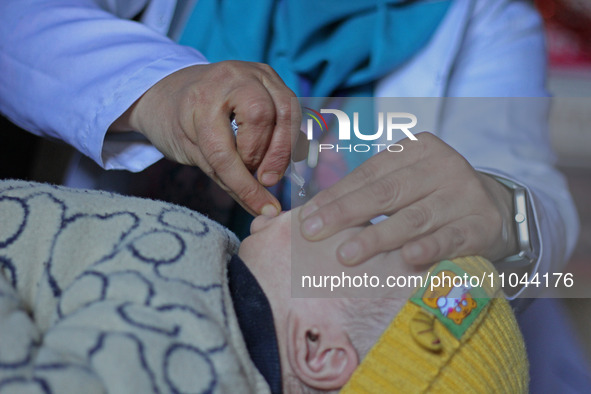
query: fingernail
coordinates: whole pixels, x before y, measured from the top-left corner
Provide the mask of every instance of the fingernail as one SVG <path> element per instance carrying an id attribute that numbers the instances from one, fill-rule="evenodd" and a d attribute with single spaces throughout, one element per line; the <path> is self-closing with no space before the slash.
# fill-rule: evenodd
<path id="1" fill-rule="evenodd" d="M 268 204 L 264 206 L 261 212 L 262 215 L 270 217 L 274 217 L 278 215 L 279 211 L 278 210 L 275 206 L 271 204 Z"/>
<path id="2" fill-rule="evenodd" d="M 319 217 L 313 217 L 303 222 L 303 229 L 304 235 L 310 237 L 314 236 L 320 232 L 323 226 L 323 222 L 321 218 Z"/>
<path id="3" fill-rule="evenodd" d="M 360 254 L 361 248 L 358 242 L 352 241 L 354 242 L 348 242 L 341 246 L 338 251 L 342 261 L 345 263 L 353 263 L 356 261 L 356 257 Z"/>
<path id="4" fill-rule="evenodd" d="M 264 173 L 261 177 L 261 183 L 266 186 L 271 186 L 275 184 L 279 181 L 280 177 L 279 174 L 275 173 L 267 172 L 269 173 Z"/>
<path id="5" fill-rule="evenodd" d="M 300 217 L 303 219 L 307 217 L 311 214 L 316 211 L 318 207 L 317 206 L 314 202 L 310 202 L 305 205 L 304 206 L 301 211 Z"/>

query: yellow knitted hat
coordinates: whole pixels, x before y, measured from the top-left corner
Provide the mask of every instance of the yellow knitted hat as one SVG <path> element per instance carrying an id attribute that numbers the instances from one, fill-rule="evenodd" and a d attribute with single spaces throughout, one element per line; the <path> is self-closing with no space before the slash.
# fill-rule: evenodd
<path id="1" fill-rule="evenodd" d="M 439 263 L 430 270 L 423 287 L 419 288 L 404 306 L 367 355 L 343 389 L 341 393 L 418 393 L 429 392 L 446 393 L 527 393 L 529 379 L 527 358 L 524 343 L 513 313 L 499 288 L 497 272 L 487 260 L 477 257 L 467 257 Z M 471 283 L 457 279 L 453 281 L 454 276 L 473 278 Z M 478 285 L 473 277 L 478 277 Z"/>

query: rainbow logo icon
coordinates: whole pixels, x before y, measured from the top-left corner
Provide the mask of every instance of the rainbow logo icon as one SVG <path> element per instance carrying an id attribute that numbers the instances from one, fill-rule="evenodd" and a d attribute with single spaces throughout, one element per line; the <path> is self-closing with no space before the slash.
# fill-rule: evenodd
<path id="1" fill-rule="evenodd" d="M 318 112 L 308 107 L 304 107 L 305 110 L 307 110 L 304 114 L 310 117 L 317 123 L 320 128 L 321 132 L 328 131 L 328 128 L 327 123 L 323 116 Z M 308 134 L 312 134 L 310 128 L 311 130 L 310 124 L 308 127 Z M 309 135 L 309 139 L 311 139 L 311 136 Z M 309 122 L 310 123 L 311 119 Z"/>

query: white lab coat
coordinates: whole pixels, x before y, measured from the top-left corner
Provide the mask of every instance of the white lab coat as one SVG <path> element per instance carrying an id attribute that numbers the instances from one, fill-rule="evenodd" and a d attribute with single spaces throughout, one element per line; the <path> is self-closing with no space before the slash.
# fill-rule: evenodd
<path id="1" fill-rule="evenodd" d="M 194 1 L 154 0 L 3 0 L 0 4 L 0 110 L 16 124 L 36 134 L 64 140 L 105 168 L 140 171 L 161 158 L 162 154 L 142 138 L 122 140 L 121 136 L 105 136 L 109 125 L 149 88 L 164 77 L 187 66 L 206 63 L 206 59 L 196 50 L 175 44 L 165 33 L 177 38 Z M 503 0 L 456 0 L 429 44 L 410 60 L 380 81 L 376 88 L 375 96 L 396 97 L 545 97 L 545 54 L 541 20 L 530 2 Z M 433 128 L 439 136 L 463 155 L 479 170 L 509 177 L 528 188 L 534 210 L 541 256 L 534 269 L 543 272 L 560 270 L 574 248 L 578 232 L 577 216 L 563 177 L 553 168 L 554 158 L 544 126 L 534 121 L 519 123 L 519 132 L 496 134 L 496 130 L 465 130 L 455 124 Z M 438 118 L 443 124 L 451 109 L 441 105 Z M 139 23 L 131 21 L 146 6 Z M 498 149 L 491 149 L 490 141 L 500 144 Z M 481 112 L 463 116 L 485 116 Z"/>

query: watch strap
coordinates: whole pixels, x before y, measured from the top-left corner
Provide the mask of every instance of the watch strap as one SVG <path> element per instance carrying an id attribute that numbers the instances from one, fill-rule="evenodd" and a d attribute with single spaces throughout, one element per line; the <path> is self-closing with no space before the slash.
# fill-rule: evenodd
<path id="1" fill-rule="evenodd" d="M 533 213 L 530 206 L 528 193 L 526 188 L 508 179 L 497 176 L 492 177 L 506 187 L 512 192 L 513 200 L 512 224 L 514 227 L 518 249 L 517 253 L 503 258 L 494 262 L 495 265 L 499 270 L 509 266 L 514 268 L 527 266 L 533 263 L 537 260 L 538 256 L 532 245 L 532 229 L 534 228 L 533 217 Z"/>

